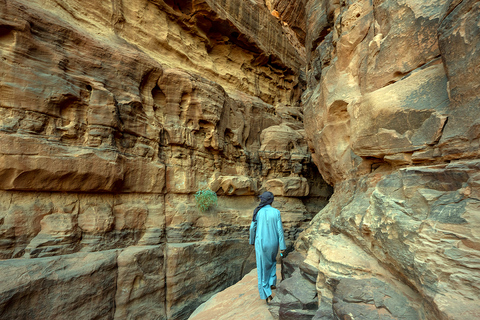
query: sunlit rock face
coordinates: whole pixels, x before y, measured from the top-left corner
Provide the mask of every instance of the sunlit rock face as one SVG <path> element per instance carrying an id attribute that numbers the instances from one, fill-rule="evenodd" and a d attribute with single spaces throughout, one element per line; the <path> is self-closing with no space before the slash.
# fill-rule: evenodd
<path id="1" fill-rule="evenodd" d="M 296 253 L 285 260 L 287 281 L 280 285 L 272 314 L 282 318 L 478 319 L 480 244 L 478 212 L 480 40 L 480 5 L 474 0 L 408 1 L 264 0 L 136 1 L 12 0 L 0 2 L 0 239 L 0 313 L 7 318 L 186 319 L 193 310 L 212 295 L 237 281 L 254 266 L 254 250 L 247 243 L 247 231 L 258 193 L 268 189 L 277 196 L 274 205 L 281 210 L 289 246 L 295 241 Z M 203 213 L 195 207 L 194 192 L 209 187 L 219 195 L 218 207 Z M 297 236 L 316 213 L 307 230 Z"/>
<path id="2" fill-rule="evenodd" d="M 479 155 L 479 138 L 480 28 L 478 22 L 480 7 L 478 1 L 313 1 L 306 2 L 306 20 L 307 88 L 302 97 L 307 141 L 320 172 L 335 190 L 330 202 L 315 218 L 296 243 L 296 248 L 308 264 L 319 271 L 315 283 L 319 299 L 316 319 L 472 319 L 480 317 L 479 297 L 480 223 L 478 211 Z M 289 314 L 294 319 L 307 311 L 298 302 Z M 278 306 L 281 314 L 282 307 L 300 299 L 288 295 Z"/>
<path id="3" fill-rule="evenodd" d="M 280 21 L 264 3 L 248 1 L 105 1 L 47 0 L 19 1 L 0 1 L 0 275 L 0 315 L 10 319 L 186 319 L 193 310 L 215 293 L 236 282 L 254 267 L 254 250 L 248 243 L 248 229 L 259 193 L 270 189 L 276 194 L 275 206 L 281 210 L 289 247 L 308 221 L 325 205 L 332 192 L 313 164 L 306 141 L 300 98 L 306 84 L 303 69 L 306 57 L 301 32 Z M 218 207 L 201 213 L 195 206 L 194 192 L 208 187 L 218 193 Z"/>

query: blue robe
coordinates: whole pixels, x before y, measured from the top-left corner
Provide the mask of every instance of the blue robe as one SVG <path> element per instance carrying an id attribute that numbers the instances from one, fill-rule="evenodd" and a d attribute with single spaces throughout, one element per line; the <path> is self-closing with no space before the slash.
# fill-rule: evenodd
<path id="1" fill-rule="evenodd" d="M 252 221 L 250 228 L 250 244 L 255 244 L 256 259 L 258 279 L 258 287 L 261 299 L 265 299 L 271 295 L 271 286 L 276 284 L 276 258 L 279 248 L 284 251 L 286 248 L 280 211 L 267 204 L 257 212 L 256 221 Z"/>

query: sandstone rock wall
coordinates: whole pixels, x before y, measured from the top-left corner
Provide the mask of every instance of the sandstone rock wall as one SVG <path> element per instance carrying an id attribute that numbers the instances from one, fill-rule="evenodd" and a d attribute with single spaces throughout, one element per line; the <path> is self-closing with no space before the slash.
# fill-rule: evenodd
<path id="1" fill-rule="evenodd" d="M 245 242 L 256 194 L 266 189 L 275 192 L 290 244 L 311 217 L 322 209 L 296 243 L 288 276 L 273 312 L 281 317 L 420 319 L 477 319 L 479 244 L 477 209 L 479 79 L 479 3 L 473 0 L 411 1 L 330 0 L 184 1 L 157 0 L 113 1 L 42 0 L 23 1 L 5 0 L 0 3 L 0 268 L 6 279 L 0 287 L 0 313 L 9 318 L 146 318 L 184 319 L 208 297 L 236 281 L 253 267 L 253 250 Z M 196 209 L 192 195 L 201 188 L 212 188 L 219 196 L 219 207 L 202 214 Z M 319 174 L 336 189 L 331 201 L 325 206 L 332 191 Z"/>
<path id="2" fill-rule="evenodd" d="M 316 287 L 319 303 L 313 308 L 300 304 L 302 295 L 287 294 L 275 312 L 292 319 L 308 314 L 315 319 L 478 319 L 480 244 L 477 189 L 478 181 L 478 127 L 480 67 L 480 31 L 478 21 L 480 7 L 478 1 L 321 1 L 311 0 L 305 5 L 307 68 L 307 88 L 302 98 L 304 110 L 306 137 L 314 160 L 324 178 L 334 186 L 335 192 L 329 204 L 317 215 L 295 245 L 308 265 L 317 269 Z"/>
<path id="3" fill-rule="evenodd" d="M 294 32 L 270 13 L 265 4 L 242 1 L 142 1 L 10 0 L 0 2 L 0 234 L 0 313 L 3 318 L 74 319 L 185 319 L 195 308 L 215 293 L 239 280 L 254 266 L 254 249 L 247 244 L 247 232 L 258 193 L 269 188 L 277 196 L 275 204 L 281 211 L 290 245 L 307 221 L 326 204 L 331 191 L 312 163 L 306 142 L 300 98 L 306 82 L 300 77 L 305 55 L 300 46 L 287 40 Z M 219 196 L 219 206 L 202 214 L 196 207 L 193 194 L 201 188 L 212 188 Z"/>

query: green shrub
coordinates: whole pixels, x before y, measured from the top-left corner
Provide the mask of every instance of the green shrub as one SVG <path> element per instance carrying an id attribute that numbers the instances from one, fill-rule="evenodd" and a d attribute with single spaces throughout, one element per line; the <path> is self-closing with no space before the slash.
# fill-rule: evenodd
<path id="1" fill-rule="evenodd" d="M 217 205 L 217 195 L 214 191 L 207 189 L 203 189 L 205 190 L 200 190 L 196 192 L 195 197 L 196 204 L 200 211 L 204 212 L 213 207 Z"/>

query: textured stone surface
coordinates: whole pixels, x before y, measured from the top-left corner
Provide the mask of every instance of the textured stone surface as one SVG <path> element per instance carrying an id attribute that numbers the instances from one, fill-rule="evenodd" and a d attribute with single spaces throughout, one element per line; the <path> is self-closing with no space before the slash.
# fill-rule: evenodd
<path id="1" fill-rule="evenodd" d="M 335 289 L 335 295 L 333 299 L 333 309 L 335 314 L 340 318 L 351 317 L 355 319 L 373 319 L 377 318 L 382 319 L 422 319 L 418 312 L 407 298 L 386 283 L 378 279 L 341 279 Z"/>
<path id="2" fill-rule="evenodd" d="M 306 145 L 300 99 L 305 83 L 299 76 L 307 55 L 292 29 L 281 23 L 262 2 L 237 1 L 118 1 L 36 0 L 26 1 L 0 1 L 0 264 L 8 268 L 8 281 L 1 281 L 0 290 L 5 290 L 1 314 L 11 318 L 28 318 L 35 313 L 39 318 L 112 319 L 185 319 L 200 304 L 217 292 L 239 280 L 254 267 L 254 255 L 247 243 L 248 230 L 257 195 L 269 188 L 281 188 L 276 205 L 282 209 L 289 247 L 319 207 L 325 206 L 332 190 L 323 180 L 311 161 Z M 193 193 L 208 186 L 219 194 L 219 205 L 203 214 L 195 206 Z M 285 143 L 277 146 L 271 132 L 280 132 Z M 80 287 L 83 280 L 99 282 L 87 288 Z M 90 257 L 98 257 L 98 265 L 90 268 Z M 23 276 L 31 264 L 36 267 L 29 277 Z M 54 276 L 57 270 L 66 270 L 67 276 Z M 267 184 L 280 178 L 281 186 Z"/>
<path id="3" fill-rule="evenodd" d="M 463 31 L 464 23 L 479 9 L 474 1 L 452 1 L 429 2 L 421 6 L 409 1 L 400 3 L 387 1 L 377 2 L 357 1 L 349 5 L 333 10 L 334 22 L 329 34 L 325 36 L 319 44 L 314 42 L 318 49 L 310 58 L 311 68 L 307 75 L 309 82 L 304 98 L 305 124 L 308 140 L 315 152 L 313 157 L 327 181 L 333 183 L 368 173 L 377 162 L 398 166 L 428 162 L 437 162 L 474 156 L 475 126 L 474 122 L 478 96 L 474 88 L 478 86 L 478 74 L 474 70 L 479 56 L 474 54 L 477 43 L 478 27 L 471 26 Z M 311 28 L 315 28 L 319 22 L 313 19 Z M 456 80 L 460 74 L 465 77 L 463 82 Z M 334 48 L 328 55 L 325 46 Z"/>
<path id="4" fill-rule="evenodd" d="M 305 16 L 297 19 L 306 23 L 296 35 L 305 42 L 307 87 L 302 97 L 306 140 L 313 159 L 323 177 L 334 186 L 335 192 L 328 205 L 317 215 L 295 243 L 295 250 L 284 260 L 283 273 L 288 279 L 279 285 L 279 292 L 270 309 L 273 316 L 285 319 L 469 319 L 479 318 L 478 295 L 479 236 L 477 215 L 478 145 L 477 119 L 479 94 L 478 47 L 480 31 L 478 21 L 479 1 L 468 0 L 458 1 L 328 1 L 313 0 L 302 2 Z M 271 13 L 287 26 L 297 16 L 292 1 L 264 1 Z M 264 142 L 281 146 L 290 144 L 278 126 L 265 131 Z M 277 194 L 287 195 L 287 187 L 300 179 L 292 176 L 267 180 Z M 314 282 L 319 306 L 312 312 L 301 300 L 312 292 L 312 285 L 307 285 L 308 281 Z"/>
<path id="5" fill-rule="evenodd" d="M 223 289 L 234 284 L 245 274 L 255 266 L 254 259 L 255 255 L 253 248 L 245 241 L 232 240 L 228 241 L 209 241 L 193 243 L 167 244 L 167 251 L 168 259 L 166 267 L 167 299 L 167 319 L 174 319 L 188 318 L 198 305 L 206 301 L 209 297 Z M 199 278 L 199 270 L 201 270 L 201 275 Z"/>
<path id="6" fill-rule="evenodd" d="M 157 246 L 131 246 L 122 251 L 118 256 L 117 261 L 118 267 L 117 286 L 115 298 L 115 313 L 114 317 L 119 319 L 140 318 L 160 319 L 166 317 L 165 294 L 165 254 L 164 245 Z"/>
<path id="7" fill-rule="evenodd" d="M 419 314 L 419 318 L 436 319 L 453 319 L 474 318 L 478 315 L 478 305 L 474 302 L 478 297 L 478 274 L 475 270 L 479 262 L 478 248 L 479 236 L 475 230 L 478 229 L 476 190 L 478 172 L 478 161 L 471 160 L 442 165 L 406 168 L 386 174 L 373 173 L 355 181 L 347 181 L 338 185 L 330 203 L 312 222 L 311 227 L 302 235 L 297 247 L 312 264 L 316 266 L 323 275 L 317 281 L 317 288 L 323 297 L 334 298 L 337 293 L 335 284 L 343 279 L 365 279 L 373 276 L 389 284 L 390 289 L 402 294 Z M 402 318 L 399 314 L 395 315 L 393 308 L 386 317 Z M 348 293 L 353 284 L 342 290 Z M 419 301 L 424 301 L 421 306 L 413 304 Z"/>
<path id="8" fill-rule="evenodd" d="M 53 318 L 63 315 L 74 318 L 126 318 L 143 317 L 184 319 L 213 294 L 238 280 L 253 267 L 254 256 L 245 239 L 257 193 L 270 189 L 277 195 L 274 205 L 281 210 L 289 248 L 310 219 L 323 208 L 296 243 L 295 261 L 285 273 L 316 284 L 318 308 L 278 309 L 278 316 L 321 319 L 355 317 L 442 319 L 477 319 L 479 246 L 477 203 L 479 143 L 479 4 L 476 0 L 405 1 L 269 0 L 134 1 L 12 0 L 0 2 L 0 259 L 9 277 L 0 288 L 3 293 L 2 314 L 22 318 L 38 312 L 38 306 L 49 306 L 40 317 Z M 195 209 L 193 193 L 208 186 L 219 194 L 219 206 L 203 213 Z M 89 289 L 79 285 L 89 274 L 99 282 Z M 325 208 L 332 191 L 322 177 L 335 188 L 335 195 Z M 294 282 L 290 292 L 304 296 Z M 285 304 L 299 301 L 286 293 Z M 64 286 L 79 288 L 66 292 Z"/>
<path id="9" fill-rule="evenodd" d="M 311 0 L 306 5 L 307 89 L 302 97 L 306 135 L 313 159 L 324 178 L 334 186 L 335 192 L 328 205 L 315 218 L 296 244 L 296 248 L 306 262 L 318 268 L 319 276 L 316 282 L 321 307 L 314 319 L 348 318 L 363 319 L 463 319 L 480 317 L 478 289 L 479 240 L 475 190 L 478 171 L 478 136 L 477 127 L 479 72 L 478 42 L 480 31 L 478 23 L 479 1 L 321 1 Z"/>
<path id="10" fill-rule="evenodd" d="M 310 281 L 304 277 L 302 275 L 297 269 L 291 276 L 290 278 L 286 279 L 279 284 L 277 290 L 277 294 L 270 307 L 272 314 L 278 315 L 278 318 L 283 319 L 311 319 L 315 314 L 318 308 L 318 301 L 315 283 Z"/>
<path id="11" fill-rule="evenodd" d="M 2 282 L 0 294 L 0 311 L 4 319 L 27 319 L 31 318 L 52 319 L 60 317 L 79 319 L 86 319 L 97 318 L 112 319 L 115 311 L 116 276 L 115 269 L 117 262 L 117 254 L 114 250 L 94 253 L 80 253 L 58 257 L 53 257 L 33 259 L 20 259 L 0 261 L 0 266 L 2 277 Z"/>

